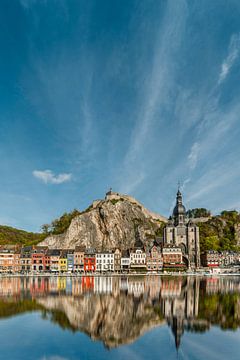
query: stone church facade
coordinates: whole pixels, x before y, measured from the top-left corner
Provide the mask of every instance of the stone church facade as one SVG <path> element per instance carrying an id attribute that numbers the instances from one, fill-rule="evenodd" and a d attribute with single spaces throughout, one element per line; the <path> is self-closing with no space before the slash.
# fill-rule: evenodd
<path id="1" fill-rule="evenodd" d="M 174 208 L 172 216 L 170 217 L 166 226 L 164 229 L 164 233 L 163 246 L 175 246 L 180 247 L 182 252 L 183 260 L 187 267 L 192 269 L 200 267 L 200 256 L 199 233 L 199 227 L 187 218 L 185 206 L 183 205 L 181 192 L 178 190 L 176 198 L 176 204 Z"/>

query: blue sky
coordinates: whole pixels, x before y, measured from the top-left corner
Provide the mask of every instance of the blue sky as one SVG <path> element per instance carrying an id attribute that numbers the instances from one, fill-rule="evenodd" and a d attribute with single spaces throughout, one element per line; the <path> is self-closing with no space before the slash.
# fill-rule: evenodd
<path id="1" fill-rule="evenodd" d="M 186 207 L 207 207 L 215 213 L 223 209 L 240 209 L 240 44 L 240 4 L 238 0 L 214 1 L 106 0 L 102 1 L 60 0 L 1 0 L 0 5 L 0 145 L 1 165 L 0 188 L 0 223 L 37 231 L 41 225 L 74 208 L 85 209 L 94 199 L 103 198 L 107 189 L 112 186 L 113 190 L 133 195 L 148 208 L 168 216 L 174 201 L 178 179 L 182 184 Z"/>

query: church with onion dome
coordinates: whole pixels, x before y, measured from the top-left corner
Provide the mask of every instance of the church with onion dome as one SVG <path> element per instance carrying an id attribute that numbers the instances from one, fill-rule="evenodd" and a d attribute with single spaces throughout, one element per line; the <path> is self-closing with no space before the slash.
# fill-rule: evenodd
<path id="1" fill-rule="evenodd" d="M 163 245 L 169 247 L 176 247 L 181 249 L 183 262 L 188 268 L 193 269 L 200 267 L 200 256 L 199 233 L 199 228 L 192 220 L 187 218 L 185 206 L 183 205 L 182 196 L 179 188 L 178 190 L 176 200 L 176 204 L 174 208 L 173 213 L 170 217 L 167 224 L 164 229 L 164 234 Z"/>

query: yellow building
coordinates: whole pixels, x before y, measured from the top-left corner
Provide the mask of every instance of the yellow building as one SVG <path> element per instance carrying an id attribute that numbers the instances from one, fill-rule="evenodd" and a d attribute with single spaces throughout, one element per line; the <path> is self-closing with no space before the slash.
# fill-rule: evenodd
<path id="1" fill-rule="evenodd" d="M 62 252 L 60 255 L 59 260 L 59 272 L 67 272 L 68 268 L 67 259 L 67 254 L 66 252 Z"/>

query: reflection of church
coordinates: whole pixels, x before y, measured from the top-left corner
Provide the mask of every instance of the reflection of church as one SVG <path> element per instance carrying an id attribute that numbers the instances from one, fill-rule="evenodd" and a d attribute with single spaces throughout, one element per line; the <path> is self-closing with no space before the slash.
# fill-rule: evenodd
<path id="1" fill-rule="evenodd" d="M 172 217 L 170 217 L 167 225 L 164 230 L 164 246 L 173 246 L 181 248 L 183 259 L 186 265 L 190 268 L 198 268 L 200 265 L 200 258 L 199 235 L 199 227 L 186 217 L 186 211 L 184 206 L 182 202 L 182 193 L 178 189 L 176 200 L 176 204 L 173 211 Z"/>
<path id="2" fill-rule="evenodd" d="M 183 280 L 181 278 L 172 280 L 165 282 L 169 289 L 167 292 L 163 283 L 161 292 L 161 296 L 162 308 L 163 314 L 172 330 L 175 340 L 175 345 L 178 350 L 180 345 L 181 337 L 184 333 L 184 329 L 190 329 L 197 326 L 198 307 L 199 297 L 199 279 L 193 278 L 187 278 Z"/>

